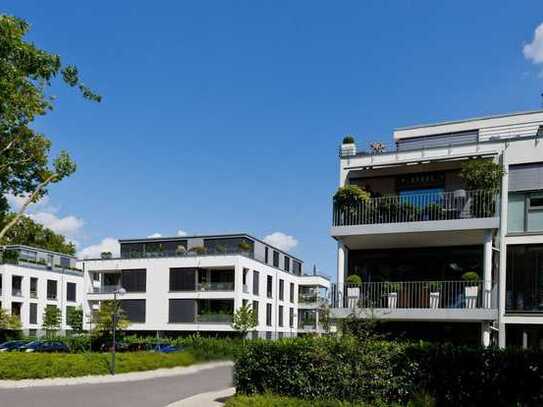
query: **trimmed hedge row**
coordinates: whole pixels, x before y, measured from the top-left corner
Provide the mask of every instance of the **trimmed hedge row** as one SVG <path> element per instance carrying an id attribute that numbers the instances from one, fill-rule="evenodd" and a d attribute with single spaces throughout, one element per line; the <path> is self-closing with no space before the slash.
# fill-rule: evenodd
<path id="1" fill-rule="evenodd" d="M 394 405 L 382 403 L 370 404 L 357 402 L 353 403 L 349 402 L 330 400 L 325 401 L 305 400 L 297 398 L 285 397 L 270 395 L 259 395 L 255 396 L 238 396 L 231 398 L 226 401 L 225 407 L 397 407 L 401 407 L 398 405 Z"/>
<path id="2" fill-rule="evenodd" d="M 481 405 L 512 406 L 516 405 L 529 406 L 543 405 L 543 352 L 456 347 L 452 345 L 428 345 L 381 341 L 368 341 L 362 342 L 350 337 L 336 338 L 323 338 L 286 339 L 273 342 L 256 341 L 248 342 L 236 359 L 234 381 L 238 392 L 244 394 L 254 394 L 270 392 L 279 395 L 312 399 L 374 402 L 379 401 L 404 403 L 422 392 L 432 396 L 439 406 L 461 406 Z"/>

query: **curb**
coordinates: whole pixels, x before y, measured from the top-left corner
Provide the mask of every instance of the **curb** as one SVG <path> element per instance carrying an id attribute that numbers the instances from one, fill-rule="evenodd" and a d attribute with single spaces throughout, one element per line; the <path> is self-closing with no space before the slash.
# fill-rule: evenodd
<path id="1" fill-rule="evenodd" d="M 225 399 L 229 398 L 235 394 L 235 386 L 230 388 L 221 390 L 207 393 L 203 393 L 184 399 L 178 401 L 168 405 L 167 407 L 200 407 L 204 406 L 209 407 L 216 407 L 223 406 Z"/>
<path id="2" fill-rule="evenodd" d="M 51 386 L 63 386 L 87 384 L 116 383 L 146 380 L 181 375 L 191 374 L 210 369 L 233 366 L 233 362 L 229 361 L 215 362 L 200 364 L 184 367 L 165 368 L 148 371 L 124 373 L 116 375 L 109 375 L 89 376 L 58 378 L 36 379 L 10 380 L 0 380 L 0 389 L 10 389 Z"/>

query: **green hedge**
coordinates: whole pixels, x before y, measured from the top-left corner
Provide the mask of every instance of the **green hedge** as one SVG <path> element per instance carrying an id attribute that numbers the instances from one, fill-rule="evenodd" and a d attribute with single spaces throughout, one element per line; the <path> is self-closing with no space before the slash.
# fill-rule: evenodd
<path id="1" fill-rule="evenodd" d="M 323 338 L 286 339 L 273 342 L 248 342 L 236 360 L 234 380 L 238 392 L 245 394 L 271 393 L 307 399 L 361 401 L 372 403 L 379 400 L 404 403 L 421 393 L 427 393 L 435 399 L 438 406 L 452 406 L 489 405 L 504 406 L 523 405 L 530 406 L 543 405 L 543 352 L 473 348 L 438 345 L 426 345 L 381 341 L 358 341 L 351 337 L 337 338 Z"/>
<path id="2" fill-rule="evenodd" d="M 111 373 L 110 368 L 111 356 L 107 353 L 91 353 L 69 354 L 47 353 L 28 353 L 10 352 L 8 353 L 0 353 L 0 379 L 7 380 L 15 380 L 60 377 L 75 377 L 89 375 L 106 375 Z M 122 373 L 191 365 L 200 360 L 190 352 L 177 352 L 168 354 L 147 352 L 128 352 L 126 353 L 118 353 L 116 357 L 116 367 L 117 373 Z"/>

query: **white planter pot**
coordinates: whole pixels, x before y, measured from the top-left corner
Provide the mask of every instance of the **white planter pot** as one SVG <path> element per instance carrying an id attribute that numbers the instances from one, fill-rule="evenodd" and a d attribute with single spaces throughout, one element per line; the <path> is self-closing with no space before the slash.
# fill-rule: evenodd
<path id="1" fill-rule="evenodd" d="M 389 292 L 387 296 L 388 308 L 393 308 L 393 309 L 397 308 L 398 294 L 397 292 Z"/>
<path id="2" fill-rule="evenodd" d="M 347 290 L 347 296 L 350 298 L 358 298 L 360 295 L 360 288 L 358 287 L 349 287 Z"/>
<path id="3" fill-rule="evenodd" d="M 477 286 L 466 286 L 465 289 L 465 307 L 471 309 L 476 307 L 479 287 Z"/>
<path id="4" fill-rule="evenodd" d="M 431 309 L 435 309 L 439 308 L 440 300 L 440 292 L 430 292 L 430 307 Z"/>
<path id="5" fill-rule="evenodd" d="M 343 157 L 348 156 L 355 156 L 356 154 L 356 144 L 352 143 L 348 143 L 350 144 L 342 144 L 341 147 L 341 154 Z"/>

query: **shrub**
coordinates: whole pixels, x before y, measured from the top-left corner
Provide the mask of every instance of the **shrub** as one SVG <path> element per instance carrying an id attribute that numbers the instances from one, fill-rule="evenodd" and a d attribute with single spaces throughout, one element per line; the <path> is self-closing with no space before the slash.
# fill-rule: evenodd
<path id="1" fill-rule="evenodd" d="M 352 274 L 347 277 L 346 282 L 347 284 L 356 285 L 360 286 L 362 284 L 362 280 L 360 276 L 358 275 Z"/>
<path id="2" fill-rule="evenodd" d="M 353 207 L 368 201 L 370 194 L 362 189 L 356 185 L 346 185 L 339 188 L 334 195 L 333 199 L 334 203 L 340 207 Z"/>
<path id="3" fill-rule="evenodd" d="M 351 144 L 355 143 L 355 140 L 353 136 L 348 135 L 343 138 L 342 144 Z"/>
<path id="4" fill-rule="evenodd" d="M 272 342 L 256 341 L 247 343 L 235 361 L 234 382 L 239 393 L 248 395 L 269 392 L 283 396 L 307 399 L 334 399 L 346 401 L 362 401 L 370 403 L 381 400 L 391 403 L 398 402 L 405 403 L 411 398 L 413 406 L 435 402 L 439 406 L 461 406 L 484 405 L 509 406 L 517 405 L 528 406 L 543 405 L 543 351 L 503 350 L 493 348 L 461 347 L 450 345 L 430 345 L 380 341 L 357 341 L 351 337 L 335 338 L 288 339 Z"/>
<path id="5" fill-rule="evenodd" d="M 480 276 L 475 272 L 470 271 L 472 272 L 467 272 L 462 275 L 462 279 L 465 281 L 472 282 L 478 281 L 480 280 Z"/>
<path id="6" fill-rule="evenodd" d="M 503 166 L 489 159 L 477 159 L 466 161 L 463 165 L 460 175 L 464 180 L 466 187 L 471 190 L 494 190 L 499 188 L 501 184 L 501 180 L 504 174 Z"/>

